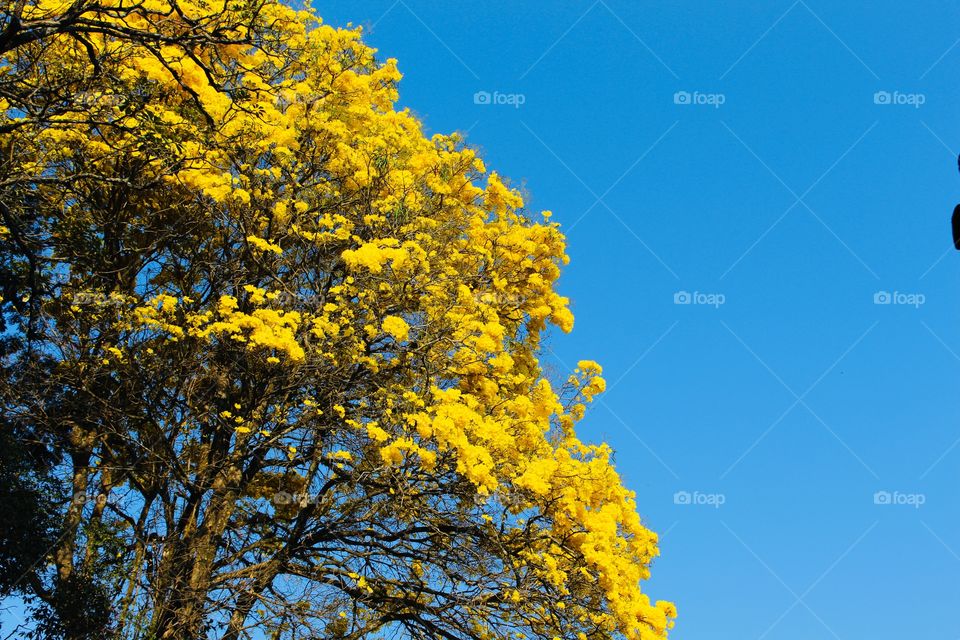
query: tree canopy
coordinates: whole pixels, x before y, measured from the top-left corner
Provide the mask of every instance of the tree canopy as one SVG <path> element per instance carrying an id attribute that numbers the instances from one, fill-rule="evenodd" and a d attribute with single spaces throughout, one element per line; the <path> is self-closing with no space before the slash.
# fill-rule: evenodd
<path id="1" fill-rule="evenodd" d="M 315 13 L 270 0 L 3 0 L 0 51 L 0 291 L 3 512 L 13 514 L 0 530 L 0 589 L 26 599 L 37 637 L 174 639 L 207 637 L 242 638 L 664 638 L 676 612 L 670 602 L 651 602 L 641 586 L 659 549 L 612 464 L 610 448 L 580 441 L 574 426 L 604 384 L 598 364 L 583 360 L 568 380 L 550 383 L 538 359 L 542 336 L 551 324 L 568 333 L 574 318 L 555 285 L 565 260 L 565 238 L 546 213 L 533 215 L 516 192 L 455 134 L 427 137 L 414 114 L 396 108 L 398 68 L 362 42 L 360 29 L 328 27 Z"/>

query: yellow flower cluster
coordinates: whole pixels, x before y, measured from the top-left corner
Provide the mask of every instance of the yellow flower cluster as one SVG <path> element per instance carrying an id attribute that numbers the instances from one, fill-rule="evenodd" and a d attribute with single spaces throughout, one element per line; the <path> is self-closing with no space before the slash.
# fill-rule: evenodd
<path id="1" fill-rule="evenodd" d="M 296 339 L 296 333 L 301 321 L 301 315 L 295 311 L 286 311 L 268 308 L 255 309 L 251 314 L 237 311 L 238 301 L 234 296 L 224 295 L 220 298 L 216 315 L 219 319 L 213 320 L 215 314 L 211 311 L 187 315 L 186 322 L 190 325 L 189 334 L 194 337 L 203 338 L 219 335 L 226 335 L 238 342 L 245 343 L 252 349 L 264 348 L 286 354 L 293 361 L 304 361 L 306 352 Z"/>
<path id="2" fill-rule="evenodd" d="M 384 332 L 390 335 L 397 341 L 404 341 L 408 340 L 410 328 L 404 319 L 397 316 L 387 316 L 382 323 L 382 328 Z"/>
<path id="3" fill-rule="evenodd" d="M 384 461 L 389 464 L 401 464 L 405 458 L 405 454 L 415 454 L 418 458 L 423 468 L 429 471 L 435 467 L 436 463 L 436 453 L 419 445 L 410 438 L 401 438 L 393 440 L 390 444 L 380 448 L 380 453 Z"/>
<path id="4" fill-rule="evenodd" d="M 282 254 L 282 248 L 278 245 L 262 238 L 255 236 L 248 236 L 247 241 L 261 251 L 268 252 L 273 252 L 277 254 Z"/>
<path id="5" fill-rule="evenodd" d="M 378 275 L 387 264 L 395 271 L 402 271 L 405 266 L 413 266 L 412 263 L 421 264 L 424 251 L 414 242 L 408 242 L 400 246 L 400 241 L 395 238 L 386 238 L 373 242 L 366 242 L 356 249 L 345 250 L 342 255 L 343 259 L 350 268 L 355 270 L 363 268 Z"/>

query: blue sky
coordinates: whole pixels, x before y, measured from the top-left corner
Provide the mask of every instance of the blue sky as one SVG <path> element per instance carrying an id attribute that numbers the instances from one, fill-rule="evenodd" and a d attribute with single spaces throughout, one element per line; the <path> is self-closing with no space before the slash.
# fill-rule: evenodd
<path id="1" fill-rule="evenodd" d="M 647 588 L 654 598 L 675 599 L 681 614 L 673 637 L 685 639 L 960 638 L 956 607 L 960 594 L 960 410 L 960 255 L 950 250 L 949 215 L 960 194 L 955 157 L 960 145 L 957 70 L 960 59 L 960 10 L 954 2 L 833 3 L 816 0 L 724 3 L 608 0 L 451 2 L 368 0 L 320 4 L 328 23 L 367 25 L 369 42 L 400 62 L 402 103 L 420 114 L 431 132 L 465 131 L 492 167 L 529 191 L 531 208 L 551 209 L 568 234 L 571 259 L 560 288 L 573 299 L 577 322 L 573 334 L 552 336 L 546 364 L 561 373 L 582 357 L 604 363 L 610 389 L 581 426 L 586 437 L 610 441 L 647 524 L 662 534 L 662 552 Z"/>

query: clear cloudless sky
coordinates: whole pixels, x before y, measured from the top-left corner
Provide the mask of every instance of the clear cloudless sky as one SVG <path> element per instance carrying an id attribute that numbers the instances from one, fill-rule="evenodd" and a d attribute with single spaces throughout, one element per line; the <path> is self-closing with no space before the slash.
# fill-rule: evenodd
<path id="1" fill-rule="evenodd" d="M 662 552 L 645 587 L 653 598 L 676 600 L 681 614 L 673 636 L 684 640 L 956 638 L 960 636 L 960 499 L 960 254 L 951 249 L 949 217 L 960 196 L 956 157 L 960 144 L 957 71 L 960 66 L 960 7 L 950 0 L 907 2 L 587 0 L 525 1 L 350 0 L 318 4 L 328 23 L 365 25 L 368 41 L 401 64 L 401 103 L 421 116 L 429 133 L 464 130 L 490 166 L 527 191 L 531 209 L 551 209 L 568 234 L 570 257 L 559 288 L 572 299 L 577 323 L 572 335 L 552 334 L 544 362 L 559 375 L 586 357 L 603 363 L 610 388 L 581 425 L 585 438 L 610 441 L 645 522 L 662 536 Z"/>

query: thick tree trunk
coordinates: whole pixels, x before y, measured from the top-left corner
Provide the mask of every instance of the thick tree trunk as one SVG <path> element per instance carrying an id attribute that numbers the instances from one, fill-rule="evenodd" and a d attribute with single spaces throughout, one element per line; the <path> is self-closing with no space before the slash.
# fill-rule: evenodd
<path id="1" fill-rule="evenodd" d="M 73 497 L 64 518 L 62 534 L 53 553 L 59 580 L 63 582 L 69 580 L 73 573 L 74 567 L 74 556 L 76 548 L 76 533 L 82 518 L 87 496 L 90 455 L 90 436 L 75 426 L 69 436 L 71 448 L 72 479 L 71 488 Z"/>
<path id="2" fill-rule="evenodd" d="M 199 498 L 189 508 L 194 512 L 181 521 L 180 534 L 166 542 L 158 576 L 154 613 L 153 636 L 161 640 L 178 640 L 200 638 L 207 612 L 206 602 L 212 585 L 213 567 L 226 527 L 233 512 L 235 496 L 233 491 L 224 491 L 214 496 L 208 504 L 202 519 L 197 515 Z"/>

